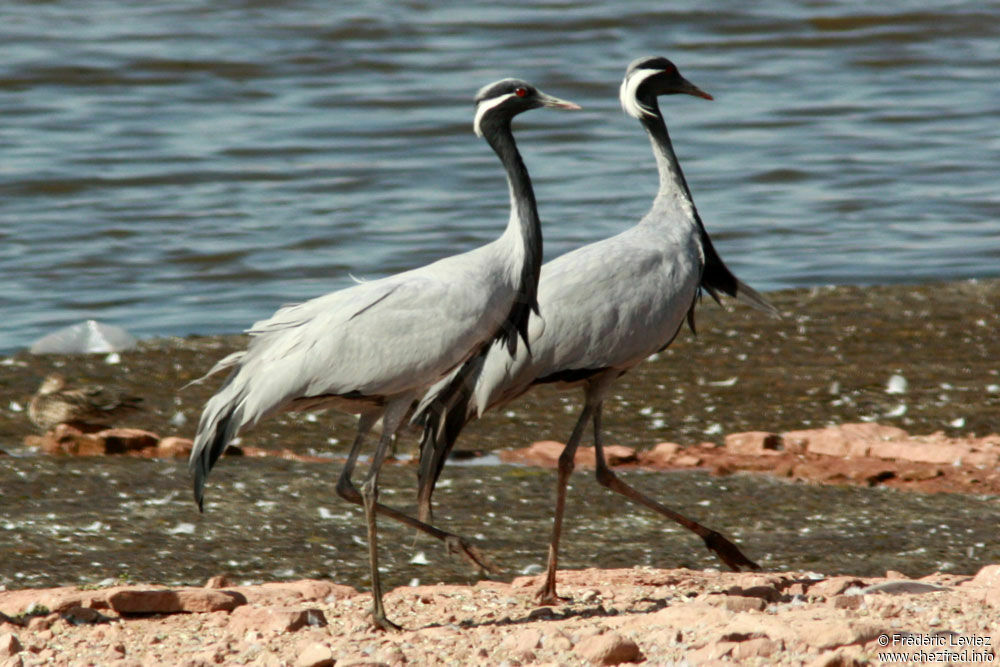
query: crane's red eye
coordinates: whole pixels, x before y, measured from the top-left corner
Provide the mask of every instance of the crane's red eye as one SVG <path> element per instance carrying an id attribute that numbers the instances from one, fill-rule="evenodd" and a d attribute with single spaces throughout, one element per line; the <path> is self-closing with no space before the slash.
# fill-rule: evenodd
<path id="1" fill-rule="evenodd" d="M 528 93 L 527 89 L 523 87 L 519 87 L 514 91 L 516 96 L 524 98 Z"/>

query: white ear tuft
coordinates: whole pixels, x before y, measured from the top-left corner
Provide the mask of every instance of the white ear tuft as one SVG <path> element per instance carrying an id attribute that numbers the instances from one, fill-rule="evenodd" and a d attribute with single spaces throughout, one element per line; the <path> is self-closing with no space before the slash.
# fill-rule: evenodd
<path id="1" fill-rule="evenodd" d="M 620 100 L 623 110 L 629 115 L 639 120 L 644 116 L 655 116 L 655 111 L 641 103 L 637 97 L 638 88 L 650 77 L 662 71 L 657 69 L 638 69 L 629 73 L 623 81 L 620 88 Z"/>
<path id="2" fill-rule="evenodd" d="M 495 98 L 483 100 L 478 104 L 475 115 L 473 128 L 476 136 L 481 137 L 483 136 L 481 125 L 482 119 L 489 111 L 502 104 L 507 100 L 515 96 L 513 92 Z"/>

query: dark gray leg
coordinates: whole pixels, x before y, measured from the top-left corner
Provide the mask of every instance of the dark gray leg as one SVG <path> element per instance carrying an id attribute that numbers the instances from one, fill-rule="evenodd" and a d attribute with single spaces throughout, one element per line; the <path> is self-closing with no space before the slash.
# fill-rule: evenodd
<path id="1" fill-rule="evenodd" d="M 583 433 L 589 420 L 592 408 L 587 402 L 558 461 L 558 470 L 557 493 L 554 517 L 553 530 L 549 546 L 546 579 L 541 588 L 537 591 L 536 596 L 541 604 L 557 604 L 560 599 L 556 593 L 556 583 L 555 579 L 558 560 L 558 554 L 562 522 L 564 511 L 568 480 L 574 468 L 574 460 L 576 451 Z"/>
<path id="2" fill-rule="evenodd" d="M 632 500 L 677 523 L 701 537 L 709 550 L 716 554 L 730 569 L 737 572 L 747 568 L 755 570 L 761 569 L 758 565 L 744 556 L 738 548 L 719 533 L 704 526 L 649 498 L 619 479 L 606 464 L 601 437 L 601 409 L 599 405 L 593 414 L 593 421 L 596 462 L 596 478 L 601 485 Z"/>

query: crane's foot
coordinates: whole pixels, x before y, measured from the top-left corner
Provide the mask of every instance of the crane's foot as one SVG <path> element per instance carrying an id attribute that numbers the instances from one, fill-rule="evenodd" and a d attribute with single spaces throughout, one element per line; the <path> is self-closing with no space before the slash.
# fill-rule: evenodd
<path id="1" fill-rule="evenodd" d="M 753 570 L 761 570 L 760 566 L 746 557 L 737 546 L 724 537 L 719 533 L 715 531 L 711 531 L 706 535 L 702 536 L 706 546 L 710 550 L 732 570 L 738 572 L 748 569 Z"/>
<path id="2" fill-rule="evenodd" d="M 550 585 L 548 581 L 536 591 L 535 596 L 537 604 L 541 606 L 555 606 L 569 602 L 570 598 L 559 596 L 556 592 L 554 583 Z"/>
<path id="3" fill-rule="evenodd" d="M 547 572 L 545 580 L 541 587 L 535 592 L 535 597 L 538 604 L 544 606 L 554 606 L 570 601 L 570 598 L 560 597 L 556 591 L 556 583 L 555 570 L 551 569 Z"/>
<path id="4" fill-rule="evenodd" d="M 459 555 L 472 565 L 483 573 L 499 574 L 503 570 L 496 565 L 481 551 L 477 548 L 469 544 L 462 538 L 456 535 L 451 535 L 443 539 L 449 554 Z"/>
<path id="5" fill-rule="evenodd" d="M 403 628 L 388 619 L 383 612 L 379 614 L 376 610 L 372 610 L 370 614 L 370 619 L 374 627 L 388 632 L 397 632 L 402 630 Z"/>

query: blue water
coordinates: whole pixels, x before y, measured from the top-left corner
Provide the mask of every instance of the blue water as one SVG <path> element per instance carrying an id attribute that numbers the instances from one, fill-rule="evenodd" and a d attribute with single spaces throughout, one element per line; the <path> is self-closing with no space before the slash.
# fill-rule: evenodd
<path id="1" fill-rule="evenodd" d="M 760 290 L 817 285 L 932 281 L 1000 275 L 1000 85 L 1000 5 L 978 2 L 943 2 L 928 10 L 906 0 L 869 3 L 800 0 L 707 9 L 704 2 L 619 2 L 407 3 L 254 2 L 9 0 L 0 9 L 0 263 L 0 351 L 15 351 L 56 328 L 91 318 L 123 326 L 139 336 L 227 333 L 241 330 L 286 302 L 302 300 L 349 284 L 350 275 L 375 278 L 474 247 L 497 236 L 508 218 L 506 185 L 495 155 L 471 131 L 473 93 L 484 83 L 513 74 L 586 107 L 579 113 L 535 111 L 518 118 L 515 130 L 536 187 L 549 258 L 623 229 L 644 214 L 657 183 L 646 136 L 617 108 L 617 88 L 627 62 L 642 54 L 667 55 L 716 102 L 689 97 L 665 99 L 663 109 L 702 217 L 731 269 Z"/>

